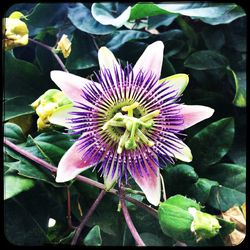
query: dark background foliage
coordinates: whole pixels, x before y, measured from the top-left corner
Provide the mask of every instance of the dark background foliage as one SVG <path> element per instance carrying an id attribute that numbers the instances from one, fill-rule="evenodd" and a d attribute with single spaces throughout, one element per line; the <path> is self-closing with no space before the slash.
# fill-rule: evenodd
<path id="1" fill-rule="evenodd" d="M 181 99 L 185 104 L 196 105 L 205 105 L 215 109 L 214 116 L 187 130 L 186 142 L 193 152 L 193 161 L 189 164 L 178 163 L 174 166 L 168 166 L 162 170 L 167 196 L 181 194 L 200 202 L 206 212 L 218 215 L 236 205 L 241 205 L 245 200 L 246 154 L 246 14 L 242 8 L 232 3 L 223 4 L 207 3 L 183 3 L 174 7 L 167 4 L 89 3 L 43 3 L 41 4 L 15 4 L 6 11 L 5 17 L 17 10 L 28 16 L 27 24 L 29 29 L 29 36 L 53 47 L 62 35 L 66 33 L 72 41 L 72 52 L 67 59 L 62 58 L 69 72 L 85 77 L 90 77 L 93 72 L 98 70 L 97 50 L 102 46 L 108 47 L 122 63 L 135 63 L 148 44 L 161 39 L 165 45 L 162 78 L 177 73 L 187 73 L 191 80 Z M 76 181 L 64 184 L 56 184 L 52 175 L 6 147 L 4 153 L 4 189 L 5 201 L 4 212 L 5 236 L 11 243 L 18 245 L 69 244 L 73 234 L 67 225 L 67 187 L 70 187 L 73 224 L 77 226 L 99 193 L 97 189 Z M 18 48 L 5 52 L 4 59 L 4 135 L 13 143 L 56 166 L 64 153 L 72 144 L 70 136 L 66 135 L 61 131 L 37 132 L 36 124 L 37 116 L 29 105 L 47 90 L 56 87 L 50 78 L 49 71 L 60 68 L 50 52 L 30 42 L 27 46 Z M 117 211 L 118 199 L 108 193 L 88 223 L 83 232 L 80 244 L 87 245 L 134 245 L 133 239 L 120 212 Z M 159 225 L 159 221 L 131 203 L 127 203 L 130 213 L 140 235 L 147 245 L 174 245 L 175 241 L 163 233 Z M 202 241 L 201 245 L 224 245 L 222 234 L 210 240 Z M 96 180 L 103 181 L 95 172 L 87 171 L 84 175 Z M 133 6 L 127 18 L 120 15 L 129 5 Z M 49 218 L 53 218 L 57 221 L 55 227 L 48 227 Z M 147 202 L 141 195 L 132 195 L 136 199 Z M 138 189 L 131 179 L 130 185 Z"/>

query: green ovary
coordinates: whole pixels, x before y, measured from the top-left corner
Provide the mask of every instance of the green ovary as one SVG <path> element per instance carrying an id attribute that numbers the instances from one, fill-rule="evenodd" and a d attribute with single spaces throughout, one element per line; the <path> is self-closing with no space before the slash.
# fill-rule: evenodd
<path id="1" fill-rule="evenodd" d="M 151 129 L 154 123 L 153 118 L 159 115 L 161 111 L 157 110 L 147 114 L 141 111 L 138 101 L 128 105 L 122 105 L 124 106 L 119 105 L 119 110 L 117 107 L 117 113 L 105 123 L 102 127 L 103 130 L 107 130 L 112 136 L 115 131 L 115 136 L 118 142 L 119 140 L 117 151 L 118 154 L 121 154 L 124 149 L 129 150 L 134 150 L 138 146 L 138 142 L 151 147 L 155 143 L 148 139 L 144 133 L 147 129 Z M 127 112 L 127 114 L 123 114 L 122 112 Z"/>

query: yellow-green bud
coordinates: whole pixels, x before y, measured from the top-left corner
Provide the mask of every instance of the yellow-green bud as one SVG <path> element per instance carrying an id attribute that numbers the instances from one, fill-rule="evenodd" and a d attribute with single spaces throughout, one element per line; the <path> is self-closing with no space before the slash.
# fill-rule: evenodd
<path id="1" fill-rule="evenodd" d="M 36 100 L 31 105 L 36 111 L 36 112 L 39 117 L 37 121 L 37 126 L 39 131 L 46 129 L 51 127 L 51 125 L 48 118 L 57 110 L 57 108 L 67 105 L 72 103 L 64 94 L 63 92 L 57 89 L 51 89 L 47 91 Z"/>
<path id="2" fill-rule="evenodd" d="M 64 57 L 65 58 L 66 58 L 70 55 L 71 51 L 71 42 L 68 38 L 67 35 L 63 34 L 63 35 L 58 43 L 56 48 L 55 51 L 58 52 L 62 52 Z"/>
<path id="3" fill-rule="evenodd" d="M 15 47 L 28 45 L 28 34 L 29 32 L 27 26 L 24 22 L 19 19 L 24 17 L 24 15 L 20 12 L 13 12 L 8 18 L 4 18 L 3 23 L 3 34 L 4 48 L 7 50 L 13 49 Z"/>
<path id="4" fill-rule="evenodd" d="M 194 219 L 191 225 L 191 231 L 194 232 L 197 238 L 197 242 L 198 241 L 205 238 L 211 238 L 218 234 L 221 227 L 218 220 L 217 220 L 216 216 L 205 213 L 200 211 L 193 207 L 188 208 L 188 212 L 192 215 Z"/>

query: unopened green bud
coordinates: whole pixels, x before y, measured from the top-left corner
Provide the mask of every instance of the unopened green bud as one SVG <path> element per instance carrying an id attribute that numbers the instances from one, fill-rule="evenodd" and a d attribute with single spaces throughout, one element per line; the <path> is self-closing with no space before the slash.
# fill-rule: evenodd
<path id="1" fill-rule="evenodd" d="M 63 34 L 63 35 L 58 43 L 56 48 L 55 51 L 56 52 L 62 52 L 64 57 L 65 58 L 66 58 L 70 55 L 71 51 L 71 42 L 68 38 L 67 35 Z"/>
<path id="2" fill-rule="evenodd" d="M 198 241 L 205 238 L 211 238 L 218 234 L 221 227 L 218 220 L 217 220 L 216 216 L 211 215 L 207 213 L 205 213 L 195 209 L 194 207 L 190 207 L 188 210 L 188 212 L 192 215 L 194 219 L 191 226 L 191 231 L 194 232 L 197 238 L 197 242 Z"/>

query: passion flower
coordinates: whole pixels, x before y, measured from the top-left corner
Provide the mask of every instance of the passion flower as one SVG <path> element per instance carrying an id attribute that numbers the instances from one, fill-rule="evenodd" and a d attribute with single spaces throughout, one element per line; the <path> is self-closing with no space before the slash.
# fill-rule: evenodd
<path id="1" fill-rule="evenodd" d="M 108 191 L 116 182 L 120 183 L 123 177 L 127 181 L 129 173 L 144 192 L 148 201 L 152 204 L 157 206 L 160 201 L 161 191 L 159 166 L 159 160 L 169 163 L 174 163 L 175 158 L 189 163 L 192 159 L 191 152 L 187 145 L 180 139 L 181 131 L 211 116 L 215 110 L 208 107 L 196 105 L 185 105 L 180 103 L 180 96 L 187 85 L 189 79 L 187 74 L 178 74 L 159 80 L 162 66 L 164 45 L 160 40 L 148 46 L 133 68 L 130 63 L 124 68 L 119 64 L 110 50 L 105 47 L 100 48 L 98 54 L 100 72 L 95 74 L 97 81 L 85 79 L 62 71 L 51 71 L 51 78 L 64 93 L 74 104 L 62 109 L 58 109 L 50 118 L 50 122 L 65 126 L 74 134 L 80 134 L 79 138 L 65 154 L 60 161 L 58 167 L 56 181 L 61 182 L 69 181 L 88 168 L 98 166 L 100 171 L 104 178 L 104 183 Z"/>

